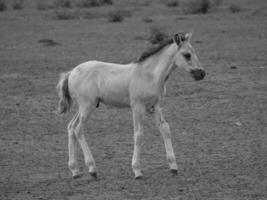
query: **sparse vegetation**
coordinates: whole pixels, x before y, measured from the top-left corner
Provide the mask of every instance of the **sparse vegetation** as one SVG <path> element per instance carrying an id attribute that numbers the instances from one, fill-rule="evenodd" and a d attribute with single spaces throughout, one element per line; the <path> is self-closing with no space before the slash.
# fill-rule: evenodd
<path id="1" fill-rule="evenodd" d="M 76 14 L 72 12 L 67 12 L 63 10 L 56 10 L 54 13 L 53 17 L 52 18 L 52 19 L 59 20 L 70 20 L 79 19 L 79 14 L 78 16 L 76 12 Z"/>
<path id="2" fill-rule="evenodd" d="M 103 0 L 101 1 L 105 4 L 109 4 L 112 5 L 113 4 L 113 0 Z"/>
<path id="3" fill-rule="evenodd" d="M 235 13 L 237 13 L 241 11 L 241 7 L 235 4 L 233 4 L 229 6 L 229 8 L 230 12 Z"/>
<path id="4" fill-rule="evenodd" d="M 144 22 L 148 23 L 152 23 L 153 21 L 154 20 L 150 17 L 146 17 L 142 20 L 144 20 Z"/>
<path id="5" fill-rule="evenodd" d="M 170 7 L 175 7 L 179 5 L 179 1 L 177 0 L 168 0 L 166 3 L 167 6 Z"/>
<path id="6" fill-rule="evenodd" d="M 168 38 L 168 35 L 159 27 L 151 27 L 150 29 L 150 33 L 149 40 L 151 44 L 157 44 L 161 42 L 167 38 Z"/>
<path id="7" fill-rule="evenodd" d="M 5 11 L 7 8 L 6 0 L 0 0 L 0 11 Z"/>
<path id="8" fill-rule="evenodd" d="M 117 10 L 110 12 L 108 15 L 108 21 L 111 22 L 122 22 L 124 18 L 123 13 L 122 14 L 121 10 Z"/>
<path id="9" fill-rule="evenodd" d="M 133 11 L 122 8 L 117 8 L 116 10 L 112 11 L 108 14 L 108 21 L 111 22 L 121 22 L 123 21 L 125 17 L 129 17 L 133 15 L 132 14 Z"/>
<path id="10" fill-rule="evenodd" d="M 145 0 L 147 1 L 143 1 L 139 4 L 142 6 L 150 6 L 151 2 L 151 0 Z"/>
<path id="11" fill-rule="evenodd" d="M 42 39 L 38 40 L 38 42 L 39 43 L 43 44 L 43 46 L 56 46 L 61 45 L 61 44 L 51 39 Z"/>
<path id="12" fill-rule="evenodd" d="M 72 6 L 71 1 L 69 0 L 55 0 L 54 3 L 54 7 L 57 8 L 71 8 Z"/>
<path id="13" fill-rule="evenodd" d="M 39 10 L 47 10 L 52 8 L 52 6 L 47 3 L 49 2 L 42 0 L 37 0 L 36 3 L 36 8 Z"/>
<path id="14" fill-rule="evenodd" d="M 92 7 L 101 6 L 107 4 L 111 4 L 109 5 L 113 4 L 113 1 L 111 0 L 80 0 L 75 4 L 79 7 L 83 7 L 87 8 L 88 7 Z"/>
<path id="15" fill-rule="evenodd" d="M 212 10 L 216 9 L 220 4 L 221 6 L 222 0 L 189 0 L 185 2 L 184 2 L 183 6 L 183 10 L 185 14 L 205 14 L 211 11 Z"/>
<path id="16" fill-rule="evenodd" d="M 12 4 L 12 8 L 16 10 L 20 10 L 24 8 L 23 7 L 24 0 L 13 0 Z"/>

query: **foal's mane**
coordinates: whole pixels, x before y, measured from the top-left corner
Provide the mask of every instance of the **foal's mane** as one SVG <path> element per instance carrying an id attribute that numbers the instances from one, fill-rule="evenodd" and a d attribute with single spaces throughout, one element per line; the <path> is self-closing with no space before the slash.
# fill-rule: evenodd
<path id="1" fill-rule="evenodd" d="M 139 63 L 145 61 L 145 60 L 159 52 L 165 47 L 168 45 L 172 44 L 173 43 L 173 39 L 171 38 L 167 38 L 169 39 L 166 39 L 159 43 L 158 45 L 150 47 L 149 49 L 143 52 L 139 58 L 134 62 Z"/>

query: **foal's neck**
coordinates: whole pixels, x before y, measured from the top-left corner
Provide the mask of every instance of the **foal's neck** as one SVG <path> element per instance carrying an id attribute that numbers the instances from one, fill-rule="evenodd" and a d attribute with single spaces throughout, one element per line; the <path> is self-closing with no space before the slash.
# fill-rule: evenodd
<path id="1" fill-rule="evenodd" d="M 156 82 L 158 83 L 160 87 L 163 87 L 166 80 L 172 70 L 171 69 L 173 65 L 173 58 L 176 52 L 176 45 L 174 44 L 170 44 L 172 45 L 169 45 L 162 50 L 158 56 L 154 61 L 152 64 L 154 74 Z"/>

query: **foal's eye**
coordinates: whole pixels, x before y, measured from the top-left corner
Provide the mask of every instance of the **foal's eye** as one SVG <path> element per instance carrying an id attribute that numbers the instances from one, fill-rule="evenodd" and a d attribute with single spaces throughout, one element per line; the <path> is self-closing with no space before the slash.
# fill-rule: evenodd
<path id="1" fill-rule="evenodd" d="M 191 60 L 191 54 L 189 53 L 184 53 L 183 55 L 186 60 L 189 61 Z"/>

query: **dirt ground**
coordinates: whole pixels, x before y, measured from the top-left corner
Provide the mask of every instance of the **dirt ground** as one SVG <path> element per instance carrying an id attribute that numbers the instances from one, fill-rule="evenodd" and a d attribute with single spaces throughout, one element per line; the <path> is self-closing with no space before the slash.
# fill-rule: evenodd
<path id="1" fill-rule="evenodd" d="M 92 14 L 92 19 L 52 20 L 53 10 L 39 11 L 33 7 L 33 1 L 27 0 L 24 10 L 0 12 L 0 142 L 0 200 L 40 200 L 127 199 L 157 200 L 161 199 L 180 200 L 260 200 L 267 199 L 267 33 L 267 4 L 265 0 L 246 0 L 224 1 L 219 9 L 208 14 L 198 15 L 183 15 L 179 7 L 168 7 L 157 1 L 150 1 L 149 6 L 133 1 L 115 1 L 115 5 L 81 10 Z M 99 172 L 99 180 L 94 180 L 86 173 L 81 152 L 79 162 L 84 174 L 80 179 L 73 180 L 67 166 L 68 155 L 66 126 L 75 109 L 63 117 L 56 114 L 58 98 L 55 89 L 60 72 L 69 70 L 79 63 L 92 59 L 110 62 L 127 63 L 135 59 L 146 48 L 150 27 L 159 26 L 168 33 L 174 33 L 182 30 L 194 32 L 192 43 L 207 73 L 205 80 L 196 83 L 184 70 L 178 70 L 173 73 L 168 83 L 166 96 L 161 104 L 166 118 L 171 127 L 173 142 L 179 169 L 178 175 L 173 175 L 169 172 L 162 138 L 149 117 L 146 118 L 145 131 L 145 141 L 141 161 L 145 179 L 135 181 L 131 167 L 131 159 L 133 151 L 133 128 L 130 110 L 118 109 L 102 106 L 95 113 L 87 125 L 88 133 L 86 137 L 95 159 Z M 106 12 L 117 7 L 125 7 L 132 11 L 132 16 L 128 17 L 121 23 L 111 23 L 106 20 Z M 238 13 L 229 13 L 228 6 L 234 2 L 243 9 Z M 51 47 L 39 42 L 49 38 L 57 43 Z M 154 22 L 148 23 L 143 20 L 149 16 Z"/>

